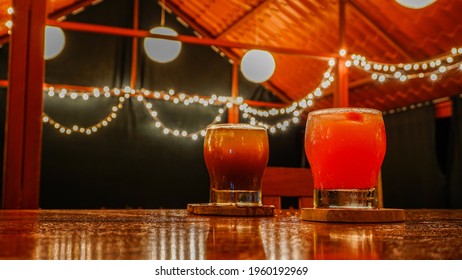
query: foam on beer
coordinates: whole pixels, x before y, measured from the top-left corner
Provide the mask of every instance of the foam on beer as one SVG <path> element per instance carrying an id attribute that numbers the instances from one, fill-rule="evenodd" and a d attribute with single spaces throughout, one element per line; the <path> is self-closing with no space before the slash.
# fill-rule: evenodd
<path id="1" fill-rule="evenodd" d="M 249 124 L 239 123 L 225 123 L 221 124 L 213 124 L 208 126 L 207 129 L 231 129 L 250 130 L 266 130 L 264 127 L 260 126 L 253 125 Z"/>

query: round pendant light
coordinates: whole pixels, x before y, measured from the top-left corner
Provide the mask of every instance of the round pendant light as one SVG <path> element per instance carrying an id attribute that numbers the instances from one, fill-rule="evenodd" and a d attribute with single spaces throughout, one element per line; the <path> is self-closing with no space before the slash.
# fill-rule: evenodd
<path id="1" fill-rule="evenodd" d="M 58 27 L 49 26 L 45 26 L 45 45 L 44 56 L 45 60 L 49 60 L 54 58 L 60 54 L 64 48 L 65 44 L 65 37 L 64 33 L 62 29 Z"/>
<path id="2" fill-rule="evenodd" d="M 242 58 L 240 67 L 241 71 L 245 78 L 252 82 L 256 83 L 260 83 L 268 80 L 273 74 L 276 66 L 274 58 L 270 52 L 259 50 L 251 50 L 247 52 Z"/>
<path id="3" fill-rule="evenodd" d="M 144 43 L 144 48 L 146 53 L 151 60 L 162 63 L 166 63 L 171 61 L 175 59 L 179 55 L 182 46 L 180 41 L 171 40 L 156 38 L 145 38 Z M 171 28 L 160 26 L 161 27 L 156 27 L 150 30 L 150 34 L 165 35 L 174 36 L 178 36 L 177 32 Z"/>
<path id="4" fill-rule="evenodd" d="M 420 9 L 430 5 L 437 1 L 435 0 L 395 0 L 396 2 L 405 7 L 415 9 Z"/>

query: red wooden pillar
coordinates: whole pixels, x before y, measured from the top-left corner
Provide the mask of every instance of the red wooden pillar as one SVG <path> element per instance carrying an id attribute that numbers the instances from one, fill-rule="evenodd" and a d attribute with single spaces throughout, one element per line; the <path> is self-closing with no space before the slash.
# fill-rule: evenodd
<path id="1" fill-rule="evenodd" d="M 336 87 L 334 93 L 333 99 L 333 103 L 334 107 L 349 107 L 349 95 L 348 90 L 349 86 L 348 75 L 348 69 L 345 65 L 345 59 L 341 56 L 337 59 L 336 72 Z M 340 0 L 339 3 L 339 50 L 347 50 L 345 40 L 345 29 L 346 25 L 345 16 L 346 0 Z"/>
<path id="2" fill-rule="evenodd" d="M 333 98 L 334 107 L 349 107 L 349 94 L 348 69 L 345 65 L 345 58 L 337 58 L 336 75 L 336 87 L 334 93 L 334 100 Z"/>
<path id="3" fill-rule="evenodd" d="M 232 98 L 236 99 L 238 96 L 238 90 L 239 66 L 238 62 L 235 61 L 233 65 L 232 72 L 232 85 L 231 94 Z M 238 105 L 234 104 L 228 111 L 228 122 L 231 123 L 239 123 L 239 110 Z"/>
<path id="4" fill-rule="evenodd" d="M 131 66 L 131 71 L 130 86 L 133 90 L 136 86 L 137 73 L 138 57 L 138 37 L 134 36 L 132 39 L 132 45 Z M 133 28 L 134 30 L 138 30 L 139 26 L 138 20 L 139 14 L 139 0 L 134 0 L 133 17 Z"/>
<path id="5" fill-rule="evenodd" d="M 13 0 L 13 25 L 9 51 L 9 83 L 7 97 L 5 132 L 4 163 L 3 178 L 3 208 L 14 209 L 31 209 L 38 208 L 39 204 L 40 169 L 41 153 L 43 97 L 42 89 L 44 78 L 44 31 L 46 16 L 46 0 Z"/>

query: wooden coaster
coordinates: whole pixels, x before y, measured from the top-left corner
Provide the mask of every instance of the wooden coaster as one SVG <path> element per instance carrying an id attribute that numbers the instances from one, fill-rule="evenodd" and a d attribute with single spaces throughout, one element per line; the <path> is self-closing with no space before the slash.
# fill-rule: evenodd
<path id="1" fill-rule="evenodd" d="M 250 217 L 257 216 L 274 216 L 275 208 L 273 205 L 251 206 L 242 206 L 222 205 L 218 205 L 205 203 L 203 204 L 188 204 L 187 209 L 188 213 L 202 215 L 207 215 L 230 216 L 246 216 Z"/>
<path id="2" fill-rule="evenodd" d="M 376 209 L 334 209 L 316 208 L 318 209 L 310 208 L 303 208 L 301 211 L 301 219 L 307 221 L 330 222 L 360 223 L 373 223 L 396 222 L 401 222 L 405 221 L 405 213 L 403 209 L 382 208 Z"/>

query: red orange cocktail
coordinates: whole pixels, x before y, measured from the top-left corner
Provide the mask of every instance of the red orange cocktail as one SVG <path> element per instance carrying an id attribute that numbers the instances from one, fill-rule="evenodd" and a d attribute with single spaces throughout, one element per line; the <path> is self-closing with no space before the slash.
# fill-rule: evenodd
<path id="1" fill-rule="evenodd" d="M 384 123 L 381 112 L 377 110 L 364 108 L 335 108 L 314 111 L 309 113 L 305 135 L 305 149 L 313 175 L 314 183 L 314 208 L 333 207 L 364 208 L 377 208 L 377 190 L 378 176 L 385 153 L 386 147 L 386 139 Z"/>
<path id="2" fill-rule="evenodd" d="M 269 148 L 267 132 L 265 128 L 244 124 L 217 124 L 208 127 L 204 143 L 204 157 L 209 174 L 210 180 L 210 202 L 215 204 L 232 205 L 261 205 L 261 179 L 269 157 Z"/>

